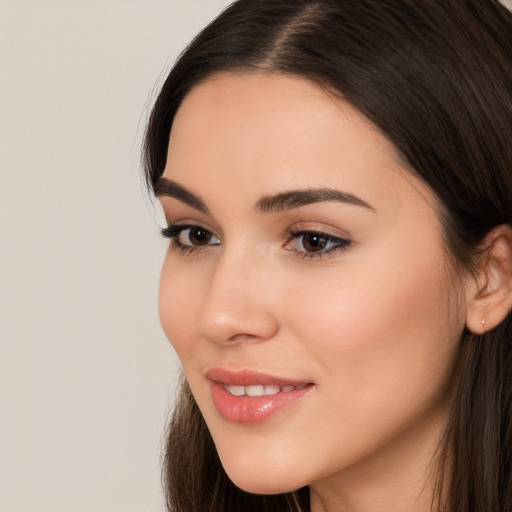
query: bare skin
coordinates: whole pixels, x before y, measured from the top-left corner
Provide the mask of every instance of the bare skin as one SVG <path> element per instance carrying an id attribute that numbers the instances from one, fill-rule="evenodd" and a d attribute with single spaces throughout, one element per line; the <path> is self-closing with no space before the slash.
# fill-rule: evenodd
<path id="1" fill-rule="evenodd" d="M 219 74 L 191 91 L 183 103 L 173 125 L 164 177 L 191 193 L 195 200 L 163 194 L 159 197 L 168 222 L 183 229 L 171 241 L 162 270 L 159 306 L 162 325 L 180 358 L 195 397 L 209 427 L 226 472 L 238 487 L 253 493 L 280 493 L 310 485 L 313 512 L 428 512 L 432 495 L 431 465 L 446 416 L 456 355 L 468 312 L 466 300 L 457 300 L 469 287 L 462 279 L 458 288 L 448 277 L 448 266 L 439 222 L 429 190 L 402 167 L 393 146 L 369 121 L 349 105 L 331 97 L 315 85 L 298 78 L 264 74 Z M 214 405 L 207 370 L 220 367 L 231 371 L 250 370 L 312 384 L 310 392 L 297 402 L 258 424 L 243 424 L 226 420 Z M 305 205 L 267 200 L 287 191 L 332 191 Z"/>

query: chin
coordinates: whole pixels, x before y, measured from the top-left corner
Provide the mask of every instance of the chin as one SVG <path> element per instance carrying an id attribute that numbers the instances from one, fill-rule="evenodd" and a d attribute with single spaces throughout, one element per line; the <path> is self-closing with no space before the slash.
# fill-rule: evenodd
<path id="1" fill-rule="evenodd" d="M 281 478 L 275 478 L 276 475 L 271 472 L 265 477 L 259 476 L 253 478 L 249 475 L 240 475 L 227 472 L 228 476 L 237 487 L 248 493 L 263 495 L 274 495 L 292 492 L 302 487 L 301 485 L 292 485 L 290 481 L 282 481 Z"/>
<path id="2" fill-rule="evenodd" d="M 246 492 L 254 494 L 271 495 L 291 492 L 307 485 L 307 478 L 301 478 L 301 475 L 297 473 L 297 468 L 285 467 L 271 460 L 267 461 L 259 459 L 243 457 L 245 455 L 235 456 L 232 455 L 227 458 L 221 456 L 221 462 L 225 471 L 232 482 L 239 488 Z"/>

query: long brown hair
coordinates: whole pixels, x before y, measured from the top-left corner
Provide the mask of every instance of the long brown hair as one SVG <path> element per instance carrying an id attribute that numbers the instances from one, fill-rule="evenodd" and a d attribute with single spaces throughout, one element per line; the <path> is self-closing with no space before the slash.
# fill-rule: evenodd
<path id="1" fill-rule="evenodd" d="M 286 73 L 306 78 L 344 99 L 364 114 L 394 143 L 413 174 L 429 186 L 437 197 L 446 246 L 455 271 L 471 271 L 485 235 L 498 224 L 512 224 L 512 14 L 496 0 L 239 0 L 229 7 L 196 37 L 177 61 L 164 84 L 152 110 L 146 133 L 143 158 L 148 185 L 152 188 L 164 170 L 170 132 L 177 109 L 191 89 L 217 71 L 247 72 L 256 71 Z M 466 330 L 460 344 L 459 377 L 452 410 L 438 455 L 439 496 L 444 496 L 442 510 L 454 512 L 512 512 L 512 314 L 495 329 L 479 337 Z M 309 495 L 306 487 L 293 493 L 273 496 L 258 496 L 243 492 L 231 483 L 223 470 L 211 438 L 185 380 L 169 426 L 164 466 L 164 482 L 169 512 L 309 511 Z"/>

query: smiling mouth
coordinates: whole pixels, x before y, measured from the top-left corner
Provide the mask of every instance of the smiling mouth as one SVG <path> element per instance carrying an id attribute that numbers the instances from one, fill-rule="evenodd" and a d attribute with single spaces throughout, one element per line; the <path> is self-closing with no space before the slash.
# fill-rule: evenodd
<path id="1" fill-rule="evenodd" d="M 204 374 L 210 382 L 211 396 L 216 409 L 224 419 L 232 423 L 245 424 L 261 424 L 291 406 L 296 405 L 312 393 L 315 387 L 313 382 L 305 380 L 300 381 L 251 370 L 243 370 L 235 371 L 222 368 L 210 368 Z"/>
<path id="2" fill-rule="evenodd" d="M 224 383 L 221 383 L 226 391 L 227 391 L 234 396 L 241 396 L 256 397 L 276 395 L 276 394 L 281 393 L 290 392 L 302 389 L 309 384 L 304 383 L 296 386 L 290 385 L 278 386 L 280 385 L 250 385 L 246 386 L 240 385 L 232 385 Z"/>

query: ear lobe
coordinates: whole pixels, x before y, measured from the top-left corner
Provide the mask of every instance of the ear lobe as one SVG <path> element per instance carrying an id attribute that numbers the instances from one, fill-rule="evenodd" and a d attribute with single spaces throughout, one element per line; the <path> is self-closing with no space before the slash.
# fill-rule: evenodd
<path id="1" fill-rule="evenodd" d="M 466 324 L 468 329 L 474 333 L 481 334 L 495 327 L 505 318 L 512 308 L 512 228 L 507 225 L 502 225 L 493 229 L 486 237 L 480 268 L 478 269 L 476 279 L 468 298 L 468 304 Z"/>

